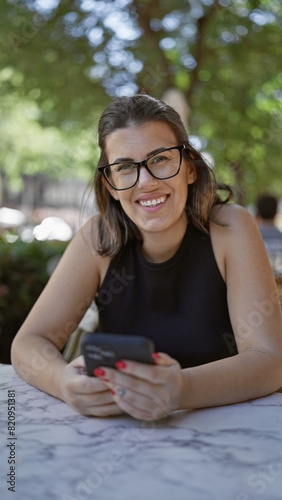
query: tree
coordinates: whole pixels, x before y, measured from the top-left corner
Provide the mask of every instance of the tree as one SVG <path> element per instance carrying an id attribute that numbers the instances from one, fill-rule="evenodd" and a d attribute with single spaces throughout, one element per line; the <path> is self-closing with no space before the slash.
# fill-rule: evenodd
<path id="1" fill-rule="evenodd" d="M 191 109 L 189 127 L 192 141 L 210 158 L 222 180 L 234 183 L 245 189 L 245 202 L 249 202 L 266 186 L 279 196 L 282 186 L 280 160 L 280 131 L 282 120 L 281 66 L 282 52 L 281 36 L 282 18 L 282 6 L 280 0 L 177 0 L 172 4 L 167 0 L 47 0 L 5 0 L 0 7 L 0 39 L 2 71 L 2 96 L 13 93 L 20 99 L 27 98 L 35 102 L 39 111 L 37 121 L 43 127 L 56 127 L 71 137 L 96 125 L 98 116 L 113 96 L 145 91 L 159 98 L 172 86 L 183 92 Z"/>

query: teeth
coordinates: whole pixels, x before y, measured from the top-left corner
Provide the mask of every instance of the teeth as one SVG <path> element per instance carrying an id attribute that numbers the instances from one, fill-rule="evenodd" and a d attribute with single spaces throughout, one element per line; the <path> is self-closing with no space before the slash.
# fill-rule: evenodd
<path id="1" fill-rule="evenodd" d="M 149 200 L 140 200 L 139 203 L 143 206 L 155 206 L 162 203 L 166 200 L 166 196 L 163 196 L 157 199 Z"/>

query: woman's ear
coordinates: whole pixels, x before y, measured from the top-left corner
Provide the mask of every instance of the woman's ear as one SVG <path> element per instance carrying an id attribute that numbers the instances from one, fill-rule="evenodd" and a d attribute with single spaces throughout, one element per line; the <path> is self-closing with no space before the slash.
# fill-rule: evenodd
<path id="1" fill-rule="evenodd" d="M 189 162 L 187 164 L 187 184 L 192 184 L 196 181 L 197 177 L 197 172 L 196 167 L 193 163 Z"/>
<path id="2" fill-rule="evenodd" d="M 103 175 L 102 177 L 102 181 L 103 185 L 104 185 L 111 195 L 115 200 L 119 200 L 119 195 L 118 191 L 117 191 L 111 187 L 104 177 Z"/>

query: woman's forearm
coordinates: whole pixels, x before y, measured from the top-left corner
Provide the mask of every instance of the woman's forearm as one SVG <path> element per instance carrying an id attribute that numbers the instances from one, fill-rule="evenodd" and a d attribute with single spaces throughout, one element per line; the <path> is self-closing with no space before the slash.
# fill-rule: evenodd
<path id="1" fill-rule="evenodd" d="M 48 340 L 42 337 L 33 335 L 26 335 L 24 336 L 16 337 L 13 342 L 11 352 L 11 358 L 13 366 L 18 374 L 28 383 L 49 394 L 60 399 L 63 399 L 61 391 L 60 382 L 63 370 L 67 364 L 57 348 Z"/>
<path id="2" fill-rule="evenodd" d="M 180 409 L 209 407 L 235 403 L 267 395 L 279 389 L 282 384 L 282 362 L 278 355 L 272 354 L 268 352 L 264 353 L 260 351 L 250 350 L 239 354 L 233 357 L 224 359 L 214 362 L 183 370 L 184 382 L 181 398 Z"/>

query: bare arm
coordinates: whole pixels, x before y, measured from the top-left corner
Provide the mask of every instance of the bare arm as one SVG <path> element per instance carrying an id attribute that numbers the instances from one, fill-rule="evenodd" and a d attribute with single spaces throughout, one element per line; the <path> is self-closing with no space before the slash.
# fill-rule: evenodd
<path id="1" fill-rule="evenodd" d="M 94 296 L 99 284 L 99 277 L 97 261 L 91 251 L 90 228 L 90 224 L 84 231 L 85 237 L 80 230 L 70 243 L 45 288 L 30 312 L 13 341 L 11 353 L 12 363 L 18 373 L 31 384 L 57 397 L 61 396 L 58 384 L 58 375 L 64 368 L 66 363 L 59 352 L 62 348 L 82 317 Z"/>
<path id="2" fill-rule="evenodd" d="M 83 359 L 81 358 L 67 365 L 60 352 L 65 343 L 80 321 L 93 299 L 100 284 L 101 277 L 107 266 L 107 262 L 93 252 L 93 231 L 95 231 L 95 222 L 91 221 L 73 238 L 48 283 L 40 296 L 14 339 L 11 352 L 12 364 L 19 375 L 32 385 L 60 399 L 64 400 L 79 411 L 88 414 L 93 414 L 93 397 L 95 393 L 100 392 L 98 406 L 105 404 L 111 406 L 110 411 L 117 407 L 113 403 L 112 397 L 102 381 L 92 379 L 83 374 Z"/>
<path id="3" fill-rule="evenodd" d="M 222 273 L 226 279 L 229 311 L 238 349 L 238 355 L 194 368 L 183 370 L 184 380 L 184 387 L 181 406 L 187 407 L 187 402 L 193 407 L 227 404 L 267 395 L 282 386 L 282 317 L 280 303 L 274 278 L 259 230 L 255 221 L 247 211 L 239 207 L 228 206 L 219 209 L 219 215 L 228 226 L 224 228 L 214 224 L 211 227 L 211 234 L 215 255 Z M 190 394 L 186 402 L 185 394 Z"/>

